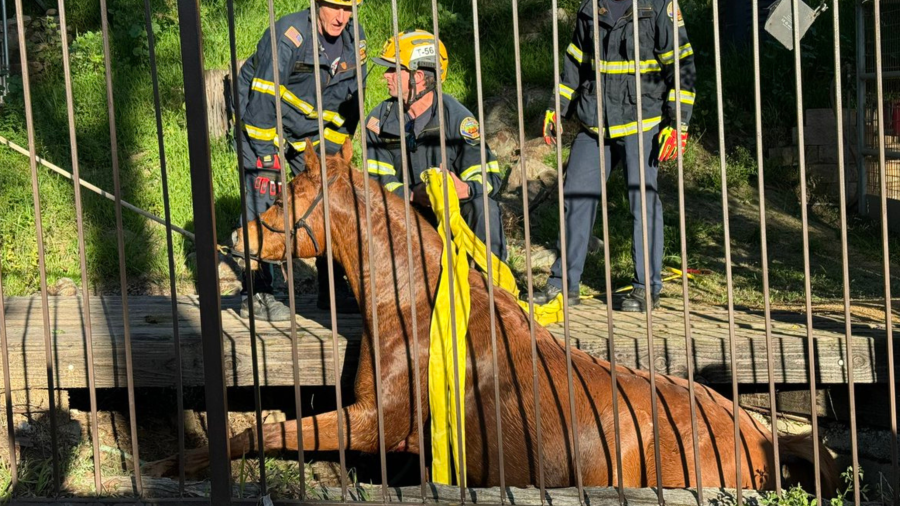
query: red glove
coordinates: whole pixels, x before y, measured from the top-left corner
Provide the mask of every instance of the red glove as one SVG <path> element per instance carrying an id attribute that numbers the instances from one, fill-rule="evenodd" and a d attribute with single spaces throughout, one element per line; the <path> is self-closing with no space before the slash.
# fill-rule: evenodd
<path id="1" fill-rule="evenodd" d="M 272 155 L 266 155 L 257 158 L 256 168 L 258 169 L 281 170 L 281 167 L 278 155 L 274 154 Z"/>
<path id="2" fill-rule="evenodd" d="M 672 160 L 677 158 L 677 143 L 680 136 L 681 148 L 684 150 L 688 136 L 687 130 L 683 129 L 680 134 L 671 127 L 666 127 L 659 133 L 659 141 L 660 149 L 658 159 L 662 161 Z"/>
<path id="3" fill-rule="evenodd" d="M 543 126 L 543 136 L 546 144 L 549 145 L 556 144 L 556 139 L 557 131 L 559 128 L 556 112 L 552 110 L 546 110 Z"/>

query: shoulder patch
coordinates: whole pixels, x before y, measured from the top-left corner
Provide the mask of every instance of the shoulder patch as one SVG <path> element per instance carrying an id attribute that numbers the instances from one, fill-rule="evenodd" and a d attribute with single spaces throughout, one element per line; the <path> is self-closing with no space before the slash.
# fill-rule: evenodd
<path id="1" fill-rule="evenodd" d="M 361 40 L 358 45 L 359 51 L 359 58 L 360 64 L 365 64 L 367 60 L 367 44 L 366 40 Z"/>
<path id="2" fill-rule="evenodd" d="M 480 129 L 478 121 L 473 117 L 470 116 L 463 119 L 460 125 L 460 133 L 463 138 L 468 144 L 473 145 L 477 144 L 480 138 Z"/>
<path id="3" fill-rule="evenodd" d="M 668 16 L 671 20 L 675 20 L 677 16 L 678 27 L 684 26 L 684 22 L 682 14 L 680 8 L 675 11 L 674 5 L 672 1 L 670 1 L 667 6 L 666 11 Z"/>
<path id="4" fill-rule="evenodd" d="M 370 117 L 366 125 L 369 130 L 373 132 L 377 135 L 379 135 L 381 131 L 380 128 L 380 120 L 374 116 Z"/>
<path id="5" fill-rule="evenodd" d="M 291 26 L 285 33 L 285 37 L 298 48 L 302 45 L 303 41 L 303 36 L 295 27 Z"/>

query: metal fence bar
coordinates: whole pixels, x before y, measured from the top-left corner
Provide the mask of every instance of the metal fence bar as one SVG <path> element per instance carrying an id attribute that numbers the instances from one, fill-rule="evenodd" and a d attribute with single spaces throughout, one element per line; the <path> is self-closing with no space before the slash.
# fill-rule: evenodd
<path id="1" fill-rule="evenodd" d="M 893 333 L 889 238 L 887 204 L 885 142 L 884 119 L 884 108 L 879 105 L 884 103 L 884 96 L 882 72 L 883 64 L 881 22 L 881 0 L 874 0 L 875 69 L 878 76 L 876 80 L 877 98 L 877 138 L 879 142 L 879 156 L 881 211 L 880 218 L 882 233 L 882 245 L 885 291 L 885 304 L 888 360 L 891 431 L 891 456 L 892 468 L 891 487 L 894 491 L 894 504 L 900 503 L 900 488 L 898 488 L 898 478 L 900 474 L 898 470 L 898 449 L 896 392 Z M 857 128 L 862 129 L 863 125 L 858 123 Z"/>
<path id="2" fill-rule="evenodd" d="M 758 176 L 758 181 L 761 257 L 762 282 L 764 307 L 769 399 L 772 430 L 772 437 L 776 494 L 781 495 L 781 471 L 777 422 L 778 419 L 774 372 L 774 345 L 772 339 L 772 332 L 769 277 L 769 257 L 768 252 L 764 160 L 761 78 L 760 55 L 759 23 L 755 21 L 752 25 L 754 79 L 754 99 Z M 752 20 L 759 19 L 759 9 L 758 0 L 752 0 Z"/>
<path id="3" fill-rule="evenodd" d="M 157 140 L 159 151 L 163 202 L 166 225 L 166 236 L 169 277 L 173 324 L 173 348 L 175 364 L 176 396 L 176 404 L 178 415 L 177 424 L 179 455 L 179 495 L 184 496 L 185 478 L 184 459 L 185 447 L 183 384 L 181 346 L 178 319 L 178 309 L 177 288 L 175 276 L 174 246 L 171 224 L 171 211 L 163 130 L 162 114 L 155 46 L 155 35 L 152 28 L 150 0 L 144 0 L 145 18 L 148 41 L 149 58 L 154 100 L 154 106 L 156 118 Z M 74 128 L 72 134 L 74 148 Z M 62 34 L 66 33 L 63 27 Z"/>
<path id="4" fill-rule="evenodd" d="M 819 460 L 818 418 L 817 413 L 815 355 L 814 335 L 811 294 L 809 247 L 809 230 L 807 206 L 808 197 L 807 193 L 805 153 L 804 116 L 802 72 L 801 66 L 802 58 L 800 39 L 801 23 L 793 23 L 794 66 L 796 87 L 796 103 L 798 146 L 798 157 L 800 177 L 800 189 L 802 232 L 804 267 L 805 296 L 808 352 L 808 372 L 811 409 L 811 417 L 814 467 L 815 473 L 815 493 L 817 504 L 822 504 L 822 496 Z M 792 11 L 793 19 L 800 19 L 799 0 L 792 0 Z"/>
<path id="5" fill-rule="evenodd" d="M 51 440 L 52 448 L 58 448 L 58 429 L 56 419 L 53 352 L 51 336 L 45 257 L 43 228 L 36 158 L 35 135 L 25 33 L 22 4 L 21 0 L 15 0 L 19 41 L 19 46 L 27 133 L 31 174 L 32 192 L 38 254 L 42 307 L 42 311 L 47 379 L 47 386 L 51 431 Z M 53 474 L 52 478 L 54 495 L 59 495 L 61 478 L 58 453 L 54 451 L 51 456 L 52 460 Z"/>
<path id="6" fill-rule="evenodd" d="M 363 123 L 366 117 L 365 110 L 365 85 L 364 81 L 367 76 L 363 75 L 362 63 L 358 50 L 355 59 L 360 123 L 361 165 L 364 175 L 366 173 L 364 194 L 366 214 L 367 252 L 368 257 L 370 285 L 368 295 L 363 288 L 363 297 L 368 298 L 371 305 L 372 329 L 377 418 L 379 443 L 379 453 L 381 468 L 382 490 L 382 502 L 388 502 L 389 495 L 386 456 L 386 450 L 383 405 L 383 393 L 381 369 L 381 347 L 377 298 L 376 263 L 374 259 L 379 258 L 375 247 L 372 229 L 371 192 L 371 185 L 378 185 L 368 177 L 368 170 L 367 137 Z M 360 38 L 358 3 L 352 2 L 353 37 L 358 47 L 361 43 Z"/>
<path id="7" fill-rule="evenodd" d="M 346 502 L 347 492 L 347 484 L 344 425 L 345 421 L 338 363 L 339 352 L 338 337 L 338 326 L 336 309 L 334 261 L 332 244 L 331 221 L 331 211 L 329 193 L 329 186 L 326 163 L 326 143 L 324 122 L 320 55 L 317 49 L 319 33 L 316 2 L 310 2 L 312 36 L 316 42 L 313 52 L 317 115 L 318 119 L 318 130 L 320 138 L 319 147 L 320 154 L 319 158 L 323 193 L 325 244 L 329 285 L 329 291 L 332 337 L 332 349 L 334 364 L 334 385 L 336 401 L 338 444 L 341 478 L 341 499 Z M 286 221 L 285 230 L 289 227 Z M 276 90 L 278 85 L 276 80 Z"/>
<path id="8" fill-rule="evenodd" d="M 575 404 L 573 370 L 571 354 L 571 346 L 569 301 L 568 256 L 566 240 L 567 236 L 565 212 L 564 177 L 562 151 L 562 128 L 556 128 L 556 143 L 558 208 L 560 235 L 560 256 L 562 268 L 562 283 L 563 321 L 567 376 L 567 382 L 570 417 L 573 457 L 575 468 L 575 479 L 580 504 L 585 503 L 581 466 L 580 447 L 576 409 Z M 560 82 L 559 49 L 558 4 L 557 0 L 552 0 L 551 5 L 552 10 L 554 78 L 554 89 L 555 111 L 558 124 L 561 124 Z"/>
<path id="9" fill-rule="evenodd" d="M 636 89 L 636 102 L 635 106 L 637 125 L 638 155 L 640 166 L 640 197 L 642 232 L 643 266 L 636 266 L 635 269 L 643 267 L 645 278 L 645 302 L 646 326 L 648 342 L 648 363 L 651 403 L 651 411 L 653 427 L 653 442 L 655 469 L 657 481 L 657 491 L 659 504 L 664 506 L 662 467 L 660 457 L 658 393 L 656 389 L 655 352 L 652 323 L 652 286 L 650 262 L 650 254 L 647 219 L 648 217 L 647 206 L 645 161 L 647 152 L 644 143 L 644 122 L 642 105 L 643 99 L 642 95 L 641 60 L 639 22 L 633 22 L 634 58 L 634 70 Z M 639 0 L 632 0 L 632 15 L 636 17 L 639 10 Z M 678 48 L 676 47 L 674 56 L 678 59 Z"/>
<path id="10" fill-rule="evenodd" d="M 258 451 L 260 490 L 261 497 L 267 495 L 267 477 L 264 438 L 264 424 L 262 416 L 258 356 L 258 339 L 254 306 L 254 274 L 251 268 L 250 248 L 245 248 L 243 254 L 246 268 L 244 273 L 248 301 L 249 329 L 251 341 L 251 353 L 256 429 L 256 442 Z M 246 203 L 245 169 L 243 155 L 244 149 L 243 126 L 238 86 L 239 72 L 237 65 L 236 38 L 234 19 L 234 0 L 228 0 L 226 14 L 228 23 L 232 98 L 234 106 L 234 133 L 239 179 L 239 190 L 241 206 L 242 230 L 243 244 L 249 245 L 249 231 L 246 225 L 249 221 Z M 298 445 L 298 459 L 303 462 L 303 445 Z M 301 498 L 305 491 L 306 481 L 300 479 Z M 296 401 L 298 412 L 297 417 L 301 419 L 300 402 Z M 297 383 L 298 370 L 294 367 L 294 379 Z M 297 347 L 296 340 L 292 340 L 292 351 Z M 298 422 L 298 434 L 302 430 Z"/>
<path id="11" fill-rule="evenodd" d="M 598 132 L 598 144 L 600 165 L 601 209 L 603 233 L 604 267 L 607 315 L 608 353 L 610 372 L 613 419 L 615 446 L 616 485 L 620 505 L 625 506 L 624 483 L 622 457 L 622 446 L 620 430 L 619 401 L 617 363 L 614 327 L 613 294 L 609 232 L 608 200 L 607 193 L 608 188 L 606 168 L 607 164 L 604 129 L 604 117 L 603 80 L 601 76 L 602 66 L 597 63 L 601 61 L 599 18 L 599 0 L 592 0 L 592 18 L 594 62 L 594 77 L 596 81 L 597 118 Z"/>
<path id="12" fill-rule="evenodd" d="M 210 489 L 210 505 L 231 505 L 231 471 L 223 338 L 219 289 L 215 210 L 203 65 L 203 50 L 199 0 L 178 0 L 178 8 L 182 63 L 185 96 L 194 98 L 185 102 L 194 219 L 196 230 L 197 274 L 205 383 L 211 484 Z"/>
<path id="13" fill-rule="evenodd" d="M 724 114 L 723 91 L 721 64 L 722 59 L 721 52 L 718 0 L 712 0 L 713 16 L 717 107 L 718 130 L 720 169 L 722 186 L 721 195 L 723 214 L 727 291 L 730 353 L 731 361 L 732 389 L 732 401 L 735 407 L 733 411 L 735 468 L 736 480 L 735 486 L 736 492 L 736 504 L 742 504 L 742 472 L 740 427 L 739 422 L 740 409 L 738 409 L 739 400 L 736 359 L 737 351 L 735 333 L 733 280 L 732 274 L 731 241 L 729 218 L 726 149 L 724 133 Z"/>
<path id="14" fill-rule="evenodd" d="M 95 493 L 99 495 L 102 491 L 101 471 L 101 462 L 94 366 L 93 341 L 93 334 L 91 318 L 91 304 L 84 235 L 83 211 L 80 186 L 77 182 L 79 179 L 79 160 L 77 146 L 77 135 L 75 125 L 74 100 L 72 85 L 65 5 L 64 0 L 58 0 L 64 78 L 73 174 L 73 184 L 81 275 L 82 291 L 82 314 L 84 325 L 90 409 L 90 432 L 92 443 Z"/>
<path id="15" fill-rule="evenodd" d="M 856 157 L 858 176 L 858 213 L 863 216 L 868 215 L 867 189 L 868 177 L 863 150 L 866 145 L 864 127 L 865 123 L 866 85 L 862 77 L 866 70 L 865 41 L 865 21 L 863 0 L 856 0 L 856 54 L 857 124 L 856 128 L 857 134 L 857 153 Z"/>
<path id="16" fill-rule="evenodd" d="M 527 169 L 524 153 L 525 139 L 523 92 L 518 0 L 512 0 L 513 20 L 514 54 L 516 73 L 517 106 L 519 133 L 519 147 L 523 151 L 520 160 L 522 179 L 523 225 L 524 232 L 525 246 L 529 325 L 529 332 L 531 344 L 532 368 L 532 382 L 534 397 L 534 406 L 536 430 L 536 448 L 538 485 L 540 490 L 541 505 L 543 505 L 546 497 L 542 443 L 542 433 L 537 361 L 538 353 L 537 349 L 535 311 L 533 284 L 531 234 Z"/>
<path id="17" fill-rule="evenodd" d="M 498 450 L 499 486 L 501 491 L 505 489 L 505 465 L 504 458 L 500 387 L 497 347 L 497 341 L 493 263 L 493 256 L 490 212 L 488 192 L 486 186 L 482 196 L 483 207 L 485 211 L 485 243 L 488 260 L 486 268 L 491 334 L 492 367 L 494 379 L 495 409 Z M 478 0 L 472 0 L 475 59 L 476 84 L 478 108 L 478 123 L 484 130 L 484 108 L 481 55 L 480 32 L 478 6 Z M 483 133 L 479 136 L 480 144 L 481 176 L 484 183 L 488 182 L 486 146 L 486 137 Z M 501 505 L 506 503 L 501 492 L 500 501 Z"/>
<path id="18" fill-rule="evenodd" d="M 413 339 L 414 391 L 419 452 L 420 480 L 422 499 L 423 504 L 427 493 L 427 479 L 428 475 L 425 461 L 424 430 L 422 411 L 422 388 L 420 376 L 418 320 L 416 296 L 414 257 L 412 247 L 412 227 L 406 226 L 407 259 L 411 308 L 412 337 Z M 403 175 L 404 206 L 406 223 L 413 223 L 410 194 L 410 186 L 412 179 L 409 169 L 408 148 L 406 136 L 400 135 L 401 168 Z M 400 58 L 396 56 L 394 68 L 397 78 L 397 99 L 399 126 L 399 132 L 406 132 L 406 116 L 403 90 L 406 85 L 400 77 L 402 70 Z M 396 50 L 395 54 L 399 54 L 400 41 L 398 0 L 391 0 L 392 26 L 392 36 Z"/>
<path id="19" fill-rule="evenodd" d="M 122 192 L 121 187 L 116 129 L 115 106 L 114 100 L 109 37 L 109 29 L 106 0 L 100 0 L 101 29 L 102 33 L 107 93 L 108 117 L 110 133 L 111 160 L 113 172 L 114 192 L 116 199 L 115 209 L 117 232 L 117 241 L 119 257 L 119 270 L 124 328 L 124 335 L 126 362 L 126 378 L 128 394 L 129 414 L 132 445 L 132 456 L 134 464 L 135 489 L 137 496 L 143 496 L 143 487 L 140 466 L 138 431 L 135 400 L 133 360 L 129 315 L 124 233 L 121 199 Z"/>
<path id="20" fill-rule="evenodd" d="M 676 161 L 678 169 L 679 220 L 681 255 L 683 310 L 685 334 L 685 352 L 690 402 L 692 446 L 693 450 L 695 474 L 698 503 L 704 505 L 699 435 L 694 377 L 693 342 L 688 284 L 688 272 L 684 185 L 684 150 L 680 138 L 676 137 Z M 682 108 L 681 93 L 682 89 L 679 20 L 682 18 L 678 0 L 673 0 L 673 14 L 671 18 L 673 25 L 674 76 L 675 115 L 677 123 L 676 130 L 672 135 L 681 136 Z M 754 28 L 759 26 L 754 22 Z"/>
<path id="21" fill-rule="evenodd" d="M 442 85 L 442 63 L 439 56 L 440 37 L 439 39 L 439 12 L 437 0 L 432 0 L 432 20 L 435 52 L 436 72 L 435 82 L 440 136 L 440 147 L 442 166 L 444 210 L 444 222 L 450 224 L 449 193 L 449 171 L 453 169 L 449 167 L 447 155 L 445 114 Z M 455 324 L 451 328 L 452 347 L 454 376 L 454 394 L 456 400 L 457 442 L 458 460 L 461 468 L 465 470 L 465 459 L 463 435 L 464 431 L 462 419 L 461 400 L 463 396 L 460 386 L 458 348 L 459 350 L 459 338 Z M 454 279 L 453 247 L 452 234 L 448 226 L 445 248 L 448 264 L 448 279 Z M 458 469 L 459 474 L 460 504 L 466 504 L 466 478 L 465 473 Z M 450 321 L 455 322 L 457 310 L 455 296 L 455 290 L 450 289 Z"/>
<path id="22" fill-rule="evenodd" d="M 861 501 L 858 446 L 854 376 L 854 356 L 852 346 L 852 322 L 850 308 L 850 290 L 847 213 L 845 170 L 842 80 L 841 73 L 840 9 L 838 0 L 832 0 L 833 18 L 833 30 L 835 73 L 835 101 L 838 171 L 840 192 L 839 196 L 840 208 L 842 260 L 842 272 L 845 330 L 845 351 L 847 370 L 852 467 L 854 504 L 859 506 Z M 776 469 L 780 468 L 776 460 Z"/>
<path id="23" fill-rule="evenodd" d="M 290 324 L 290 333 L 292 344 L 292 363 L 295 403 L 298 419 L 297 425 L 298 453 L 301 487 L 301 497 L 305 497 L 305 469 L 302 428 L 302 411 L 301 391 L 299 383 L 299 354 L 295 315 L 296 307 L 293 273 L 293 261 L 295 242 L 290 221 L 294 213 L 293 193 L 288 183 L 288 164 L 284 154 L 286 147 L 282 112 L 280 58 L 275 27 L 275 14 L 273 0 L 268 0 L 269 34 L 272 58 L 273 82 L 273 96 L 276 118 L 276 130 L 278 141 L 278 156 L 281 166 L 281 196 L 283 203 L 283 222 L 285 234 L 285 266 L 289 305 L 291 315 Z M 344 476 L 343 453 L 341 453 L 341 479 L 343 484 Z M 316 73 L 318 76 L 318 51 L 313 51 L 316 56 Z M 315 26 L 313 24 L 313 37 L 317 41 Z M 335 388 L 339 388 L 339 382 L 336 377 Z M 327 210 L 327 190 L 324 196 Z M 320 144 L 324 144 L 324 136 L 322 136 Z M 311 19 L 315 18 L 314 10 L 311 15 Z M 311 2 L 312 10 L 316 2 Z M 323 187 L 327 179 L 323 177 Z M 340 418 L 340 404 L 338 410 Z M 327 245 L 330 249 L 330 240 Z"/>
<path id="24" fill-rule="evenodd" d="M 2 263 L 0 263 L 0 353 L 2 353 L 3 378 L 5 409 L 7 424 L 7 433 L 9 456 L 10 482 L 9 489 L 9 497 L 13 497 L 19 482 L 16 452 L 16 440 L 13 410 L 12 387 L 9 363 L 9 351 L 7 329 L 7 322 L 5 312 L 5 299 L 3 291 L 2 274 Z"/>

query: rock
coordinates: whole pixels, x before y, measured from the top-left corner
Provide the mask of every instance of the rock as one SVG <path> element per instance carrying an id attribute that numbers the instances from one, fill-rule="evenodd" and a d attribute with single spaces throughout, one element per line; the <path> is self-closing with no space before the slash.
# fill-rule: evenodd
<path id="1" fill-rule="evenodd" d="M 522 175 L 523 169 L 522 165 L 524 159 L 524 167 L 526 174 L 526 178 L 529 182 L 538 180 L 541 174 L 550 171 L 555 172 L 548 166 L 541 161 L 536 159 L 530 158 L 526 156 L 521 158 L 512 168 L 508 174 L 505 192 L 516 192 L 520 190 L 523 185 L 523 179 Z M 530 187 L 537 185 L 528 185 Z"/>
<path id="2" fill-rule="evenodd" d="M 74 281 L 70 278 L 65 277 L 57 280 L 56 284 L 50 289 L 51 293 L 58 296 L 76 296 L 78 293 L 78 287 Z"/>
<path id="3" fill-rule="evenodd" d="M 488 145 L 495 156 L 502 162 L 509 162 L 513 157 L 517 155 L 518 147 L 518 136 L 509 130 L 501 130 L 492 136 L 488 137 Z"/>
<path id="4" fill-rule="evenodd" d="M 44 66 L 41 62 L 37 62 L 33 61 L 28 63 L 28 68 L 29 66 L 29 71 L 35 73 L 39 73 L 43 71 L 44 67 Z"/>
<path id="5" fill-rule="evenodd" d="M 49 9 L 46 11 L 46 15 L 49 16 L 56 16 L 58 13 L 59 12 L 55 9 Z"/>
<path id="6" fill-rule="evenodd" d="M 532 245 L 532 253 L 531 257 L 532 263 L 532 269 L 546 269 L 551 267 L 556 261 L 559 255 L 556 249 L 550 249 L 540 246 Z"/>
<path id="7" fill-rule="evenodd" d="M 593 254 L 602 251 L 604 243 L 601 239 L 595 236 L 591 236 L 589 240 L 588 249 L 588 254 Z"/>
<path id="8" fill-rule="evenodd" d="M 552 188 L 557 185 L 558 181 L 558 172 L 554 169 L 551 168 L 540 173 L 537 179 L 542 183 L 544 187 L 548 188 Z"/>

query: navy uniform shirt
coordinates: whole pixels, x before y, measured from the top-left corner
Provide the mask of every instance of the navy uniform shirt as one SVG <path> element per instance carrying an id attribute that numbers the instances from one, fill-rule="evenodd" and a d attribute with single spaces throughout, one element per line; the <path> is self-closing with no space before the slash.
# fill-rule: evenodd
<path id="1" fill-rule="evenodd" d="M 318 34 L 313 38 L 309 9 L 282 17 L 276 23 L 281 105 L 285 138 L 285 153 L 289 160 L 304 150 L 306 138 L 311 138 L 318 146 L 319 136 L 315 81 L 314 49 L 319 51 L 323 115 L 327 153 L 335 153 L 355 131 L 359 122 L 358 89 L 356 70 L 357 58 L 361 62 L 364 78 L 366 71 L 366 42 L 363 30 L 359 26 L 360 40 L 354 41 L 353 18 L 335 42 L 341 46 L 338 63 L 327 54 Z M 244 138 L 251 149 L 244 149 L 244 165 L 249 168 L 255 167 L 257 157 L 278 153 L 276 126 L 275 97 L 270 33 L 267 29 L 258 44 L 256 53 L 242 66 L 238 83 Z M 328 53 L 336 53 L 330 47 Z"/>

